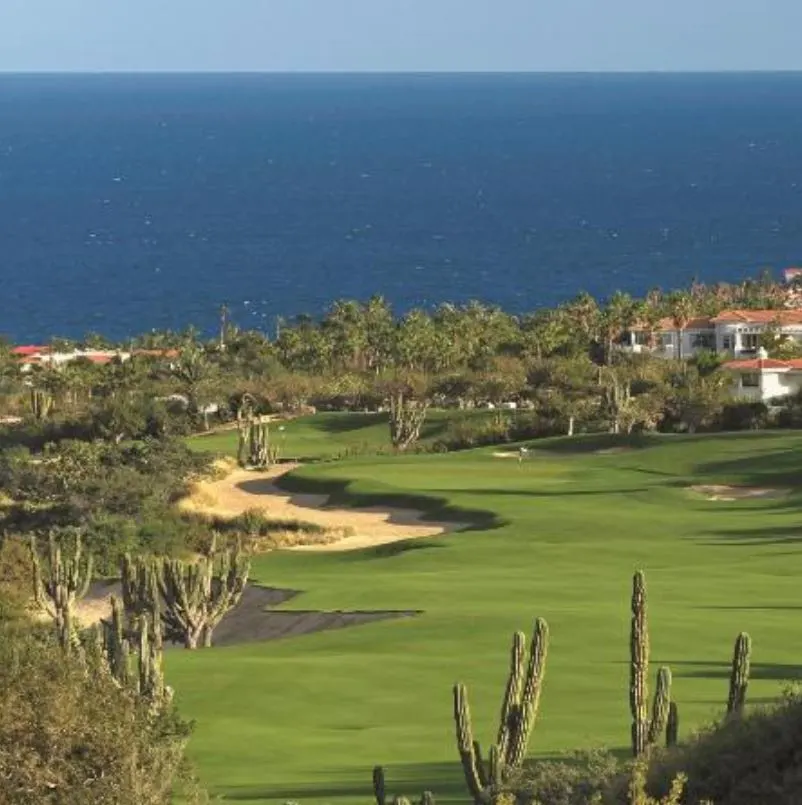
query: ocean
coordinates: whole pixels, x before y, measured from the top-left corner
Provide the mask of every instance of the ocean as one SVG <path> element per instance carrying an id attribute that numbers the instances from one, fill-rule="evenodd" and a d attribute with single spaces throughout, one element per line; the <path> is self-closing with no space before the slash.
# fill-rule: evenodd
<path id="1" fill-rule="evenodd" d="M 319 315 L 333 299 L 385 295 L 398 310 L 478 299 L 518 312 L 556 304 L 584 289 L 602 298 L 618 288 L 636 293 L 685 285 L 692 280 L 733 280 L 802 262 L 802 74 L 652 75 L 0 75 L 0 332 L 20 342 L 97 332 L 119 339 L 154 328 L 178 329 L 191 324 L 211 333 L 223 302 L 238 325 L 273 330 L 277 316 Z"/>

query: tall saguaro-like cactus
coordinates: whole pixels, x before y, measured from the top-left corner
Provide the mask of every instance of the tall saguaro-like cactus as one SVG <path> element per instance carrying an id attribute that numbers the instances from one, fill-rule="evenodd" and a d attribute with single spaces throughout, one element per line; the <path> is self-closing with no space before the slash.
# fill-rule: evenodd
<path id="1" fill-rule="evenodd" d="M 742 712 L 746 699 L 747 690 L 749 682 L 751 655 L 751 639 L 748 633 L 743 632 L 738 635 L 735 643 L 732 662 L 727 707 L 727 716 Z"/>
<path id="2" fill-rule="evenodd" d="M 69 650 L 75 641 L 76 633 L 74 618 L 75 603 L 87 593 L 92 577 L 92 556 L 84 557 L 80 535 L 77 531 L 69 534 L 74 540 L 73 544 L 62 549 L 56 534 L 51 531 L 48 538 L 48 544 L 44 564 L 40 559 L 35 537 L 31 541 L 31 555 L 33 567 L 33 588 L 36 604 L 45 611 L 54 620 L 58 641 L 65 650 Z"/>
<path id="3" fill-rule="evenodd" d="M 508 678 L 502 705 L 497 741 L 490 749 L 487 763 L 482 759 L 479 745 L 474 739 L 467 690 L 463 684 L 454 686 L 454 714 L 457 744 L 468 788 L 476 803 L 487 803 L 492 797 L 492 793 L 507 780 L 510 771 L 519 768 L 523 761 L 538 712 L 547 656 L 549 632 L 547 622 L 539 617 L 536 622 L 527 660 L 525 648 L 525 635 L 517 632 L 513 637 Z"/>
<path id="4" fill-rule="evenodd" d="M 630 687 L 629 694 L 632 719 L 631 734 L 632 750 L 635 757 L 642 757 L 650 747 L 654 745 L 667 726 L 670 713 L 671 699 L 671 677 L 670 668 L 664 667 L 660 668 L 651 717 L 648 710 L 648 680 L 650 647 L 647 615 L 645 574 L 640 570 L 634 574 L 631 607 L 632 614 L 630 640 Z"/>
<path id="5" fill-rule="evenodd" d="M 204 557 L 196 562 L 186 563 L 179 560 L 163 560 L 158 577 L 159 588 L 164 604 L 163 618 L 167 624 L 181 633 L 186 649 L 196 649 L 198 645 L 211 646 L 213 630 L 227 612 L 240 601 L 250 570 L 250 561 L 238 550 L 224 551 L 216 557 Z"/>

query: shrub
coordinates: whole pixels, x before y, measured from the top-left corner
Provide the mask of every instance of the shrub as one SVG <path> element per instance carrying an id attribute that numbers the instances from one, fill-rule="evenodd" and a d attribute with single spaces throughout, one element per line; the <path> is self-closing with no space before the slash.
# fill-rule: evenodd
<path id="1" fill-rule="evenodd" d="M 154 714 L 146 701 L 119 687 L 109 673 L 79 653 L 64 654 L 45 630 L 6 626 L 0 634 L 0 751 L 0 802 L 18 805 L 42 805 L 47 802 L 62 805 L 170 805 L 176 794 L 184 803 L 202 802 L 202 793 L 193 785 L 183 753 L 191 728 L 171 708 Z"/>

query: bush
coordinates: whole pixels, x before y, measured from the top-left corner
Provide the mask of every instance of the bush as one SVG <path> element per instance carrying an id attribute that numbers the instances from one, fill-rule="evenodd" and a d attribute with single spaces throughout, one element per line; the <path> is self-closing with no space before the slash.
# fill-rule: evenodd
<path id="1" fill-rule="evenodd" d="M 176 795 L 188 804 L 203 801 L 202 793 L 193 785 L 183 753 L 191 728 L 171 708 L 154 715 L 147 702 L 118 686 L 107 671 L 78 654 L 65 655 L 45 630 L 6 626 L 0 634 L 0 775 L 0 803 L 16 805 L 170 805 Z"/>
<path id="2" fill-rule="evenodd" d="M 599 800 L 620 772 L 622 764 L 611 754 L 601 749 L 567 756 L 564 761 L 550 761 L 536 762 L 526 767 L 515 787 L 517 802 L 523 805 L 587 805 Z"/>
<path id="3" fill-rule="evenodd" d="M 718 427 L 722 430 L 728 431 L 755 430 L 764 429 L 770 425 L 769 408 L 763 402 L 750 402 L 742 401 L 725 405 L 718 417 Z"/>
<path id="4" fill-rule="evenodd" d="M 789 691 L 779 705 L 754 711 L 744 718 L 734 718 L 700 733 L 685 745 L 657 760 L 649 776 L 651 787 L 664 794 L 668 789 L 669 783 L 680 771 L 688 775 L 687 801 L 711 800 L 716 805 L 798 805 L 802 800 L 802 694 Z"/>

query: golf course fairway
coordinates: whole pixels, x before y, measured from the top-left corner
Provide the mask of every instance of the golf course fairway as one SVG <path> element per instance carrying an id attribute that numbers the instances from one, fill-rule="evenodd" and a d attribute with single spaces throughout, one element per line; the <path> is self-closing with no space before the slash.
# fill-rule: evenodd
<path id="1" fill-rule="evenodd" d="M 395 505 L 423 509 L 431 518 L 471 524 L 465 530 L 358 551 L 335 553 L 274 552 L 254 560 L 253 582 L 302 592 L 280 610 L 417 611 L 417 615 L 272 641 L 167 653 L 167 673 L 182 713 L 197 722 L 189 748 L 204 782 L 229 802 L 370 802 L 372 766 L 386 766 L 389 791 L 416 798 L 424 788 L 434 791 L 439 801 L 467 801 L 454 740 L 450 686 L 459 680 L 469 687 L 475 732 L 484 746 L 495 738 L 512 631 L 530 631 L 536 615 L 549 621 L 551 639 L 540 713 L 529 748 L 532 758 L 580 748 L 626 749 L 629 740 L 628 659 L 630 578 L 637 568 L 646 572 L 651 640 L 651 691 L 660 664 L 671 666 L 682 734 L 723 715 L 733 642 L 740 631 L 748 631 L 753 639 L 751 705 L 777 698 L 785 682 L 802 675 L 802 433 L 779 431 L 722 435 L 644 437 L 633 441 L 597 437 L 535 441 L 525 462 L 494 457 L 497 448 L 446 454 L 364 457 L 304 466 L 280 480 L 286 490 L 330 493 L 338 505 Z M 731 498 L 690 488 L 713 485 L 736 488 Z M 741 488 L 767 492 L 741 499 Z"/>

